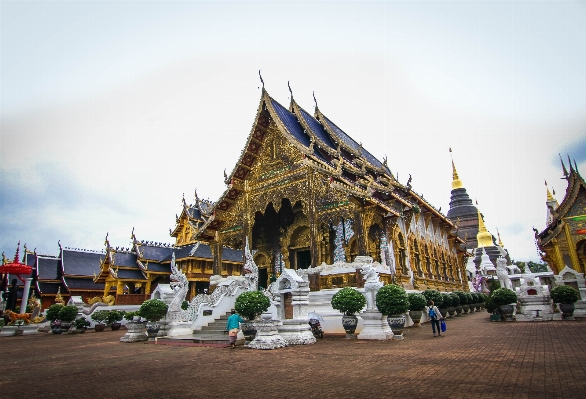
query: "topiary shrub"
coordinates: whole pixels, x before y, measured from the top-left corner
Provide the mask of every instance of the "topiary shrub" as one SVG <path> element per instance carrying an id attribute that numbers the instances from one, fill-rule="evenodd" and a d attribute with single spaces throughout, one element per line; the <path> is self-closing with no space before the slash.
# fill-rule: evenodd
<path id="1" fill-rule="evenodd" d="M 109 312 L 108 316 L 106 319 L 106 323 L 108 324 L 112 324 L 118 322 L 120 322 L 124 317 L 126 312 L 125 312 L 121 310 L 114 309 L 110 311 Z"/>
<path id="2" fill-rule="evenodd" d="M 460 306 L 460 297 L 454 292 L 453 292 L 449 294 L 451 301 L 451 306 L 454 307 Z"/>
<path id="3" fill-rule="evenodd" d="M 59 313 L 60 311 L 64 306 L 60 304 L 53 304 L 47 309 L 46 313 L 46 317 L 49 321 L 54 322 L 54 321 L 59 319 Z"/>
<path id="4" fill-rule="evenodd" d="M 517 302 L 517 297 L 514 291 L 506 288 L 501 287 L 492 292 L 490 298 L 497 306 L 501 306 L 511 304 Z"/>
<path id="5" fill-rule="evenodd" d="M 442 293 L 443 305 L 441 305 L 445 308 L 448 308 L 453 306 L 452 303 L 452 298 L 450 294 L 451 293 Z"/>
<path id="6" fill-rule="evenodd" d="M 254 320 L 254 319 L 267 310 L 270 306 L 270 300 L 262 292 L 258 291 L 248 291 L 244 292 L 238 296 L 235 302 L 235 309 L 237 313 L 245 317 L 250 321 Z"/>
<path id="7" fill-rule="evenodd" d="M 569 304 L 574 303 L 580 299 L 579 292 L 573 288 L 567 285 L 562 285 L 554 287 L 551 291 L 551 297 L 554 303 Z"/>
<path id="8" fill-rule="evenodd" d="M 143 302 L 140 307 L 139 311 L 139 315 L 143 318 L 150 322 L 154 322 L 158 321 L 166 315 L 169 306 L 162 301 L 158 299 L 151 299 Z"/>
<path id="9" fill-rule="evenodd" d="M 76 319 L 78 312 L 77 307 L 73 305 L 69 305 L 67 306 L 62 306 L 59 311 L 59 317 L 58 317 L 62 322 L 66 322 L 68 323 L 73 321 Z"/>
<path id="10" fill-rule="evenodd" d="M 108 317 L 109 311 L 105 310 L 99 310 L 92 313 L 91 318 L 94 322 L 98 324 L 102 324 Z"/>
<path id="11" fill-rule="evenodd" d="M 431 300 L 433 300 L 435 306 L 439 307 L 438 308 L 442 306 L 443 302 L 443 297 L 442 295 L 439 291 L 435 290 L 429 289 L 422 292 L 422 293 L 425 297 L 428 303 Z"/>
<path id="12" fill-rule="evenodd" d="M 498 308 L 499 306 L 493 301 L 491 297 L 486 297 L 484 304 L 486 311 L 490 314 L 495 314 L 497 311 L 498 313 Z"/>
<path id="13" fill-rule="evenodd" d="M 407 293 L 402 287 L 392 284 L 381 287 L 376 295 L 376 306 L 381 313 L 385 315 L 402 315 L 408 311 L 410 306 Z"/>
<path id="14" fill-rule="evenodd" d="M 472 294 L 473 293 L 467 292 L 464 293 L 467 299 L 467 303 L 468 305 L 475 304 L 475 299 Z"/>
<path id="15" fill-rule="evenodd" d="M 468 304 L 468 299 L 465 293 L 466 292 L 458 291 L 453 292 L 458 296 L 460 301 L 459 305 L 464 305 Z M 456 306 L 458 306 L 457 304 Z"/>
<path id="16" fill-rule="evenodd" d="M 132 321 L 134 317 L 135 316 L 139 316 L 138 311 L 135 311 L 131 312 L 125 312 L 124 317 L 124 319 L 128 321 Z"/>
<path id="17" fill-rule="evenodd" d="M 77 319 L 74 321 L 74 326 L 79 329 L 82 329 L 87 328 L 91 325 L 90 321 L 85 318 L 86 317 L 82 317 Z"/>
<path id="18" fill-rule="evenodd" d="M 366 304 L 366 299 L 361 293 L 354 289 L 349 287 L 343 288 L 333 295 L 331 302 L 332 308 L 341 312 L 347 316 L 351 316 L 362 310 Z"/>
<path id="19" fill-rule="evenodd" d="M 427 302 L 426 297 L 419 293 L 409 293 L 408 296 L 409 306 L 409 310 L 414 311 L 422 311 L 426 308 Z"/>

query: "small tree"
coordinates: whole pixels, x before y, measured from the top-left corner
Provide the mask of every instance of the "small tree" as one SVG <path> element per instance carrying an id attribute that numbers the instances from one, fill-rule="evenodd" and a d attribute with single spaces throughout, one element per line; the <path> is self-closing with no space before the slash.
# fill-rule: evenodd
<path id="1" fill-rule="evenodd" d="M 509 304 L 516 303 L 517 299 L 515 292 L 509 289 L 501 287 L 492 292 L 491 297 L 492 301 L 498 306 L 508 305 Z"/>
<path id="2" fill-rule="evenodd" d="M 262 292 L 258 291 L 246 291 L 241 294 L 236 298 L 235 305 L 235 309 L 238 314 L 242 315 L 251 321 L 267 310 L 270 306 L 270 300 Z"/>
<path id="3" fill-rule="evenodd" d="M 125 312 L 121 310 L 114 309 L 110 311 L 106 320 L 106 324 L 111 324 L 119 322 L 124 318 L 125 314 Z"/>
<path id="4" fill-rule="evenodd" d="M 102 324 L 108 317 L 109 311 L 105 310 L 99 310 L 92 313 L 91 318 L 94 322 L 98 324 Z"/>
<path id="5" fill-rule="evenodd" d="M 450 293 L 442 293 L 443 304 L 441 305 L 445 308 L 448 308 L 452 306 L 452 298 Z"/>
<path id="6" fill-rule="evenodd" d="M 460 297 L 454 292 L 453 292 L 449 294 L 451 301 L 451 305 L 452 307 L 456 307 L 460 305 Z"/>
<path id="7" fill-rule="evenodd" d="M 464 292 L 460 291 L 455 291 L 454 293 L 459 297 L 460 301 L 459 305 L 464 305 L 468 304 L 468 298 Z"/>
<path id="8" fill-rule="evenodd" d="M 414 311 L 423 311 L 427 305 L 427 301 L 425 296 L 419 293 L 409 293 L 408 296 L 409 305 L 409 310 Z"/>
<path id="9" fill-rule="evenodd" d="M 69 323 L 75 320 L 77 316 L 78 312 L 77 307 L 73 305 L 69 305 L 67 306 L 62 306 L 59 311 L 59 319 L 63 322 Z"/>
<path id="10" fill-rule="evenodd" d="M 139 315 L 143 318 L 150 322 L 154 322 L 158 321 L 166 315 L 169 306 L 162 301 L 158 299 L 151 299 L 143 302 L 140 307 L 139 311 Z"/>
<path id="11" fill-rule="evenodd" d="M 407 294 L 403 287 L 392 284 L 381 287 L 376 295 L 376 305 L 379 311 L 385 315 L 402 315 L 408 311 L 410 306 Z"/>
<path id="12" fill-rule="evenodd" d="M 569 304 L 576 303 L 580 298 L 579 292 L 573 288 L 567 285 L 562 285 L 554 287 L 551 291 L 551 297 L 554 303 Z"/>
<path id="13" fill-rule="evenodd" d="M 341 312 L 347 316 L 351 316 L 362 310 L 366 304 L 366 299 L 361 293 L 354 289 L 349 287 L 343 288 L 333 295 L 331 302 L 332 308 Z"/>
<path id="14" fill-rule="evenodd" d="M 422 293 L 425 297 L 427 301 L 432 300 L 433 300 L 435 306 L 439 307 L 438 308 L 442 306 L 443 302 L 443 298 L 442 294 L 438 291 L 436 290 L 428 289 L 422 292 Z"/>
<path id="15" fill-rule="evenodd" d="M 54 321 L 59 319 L 59 313 L 60 311 L 64 306 L 60 304 L 53 304 L 47 309 L 46 313 L 46 317 L 49 321 L 54 322 Z"/>

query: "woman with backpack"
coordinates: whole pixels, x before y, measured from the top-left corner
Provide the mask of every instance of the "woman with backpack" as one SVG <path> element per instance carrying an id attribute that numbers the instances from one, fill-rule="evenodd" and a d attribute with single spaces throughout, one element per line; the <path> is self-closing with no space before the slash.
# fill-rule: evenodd
<path id="1" fill-rule="evenodd" d="M 433 300 L 429 300 L 428 305 L 428 315 L 430 319 L 433 333 L 434 337 L 438 336 L 442 336 L 441 333 L 440 324 L 440 320 L 443 320 L 443 316 L 435 305 Z M 436 334 L 436 327 L 437 329 L 437 335 Z"/>

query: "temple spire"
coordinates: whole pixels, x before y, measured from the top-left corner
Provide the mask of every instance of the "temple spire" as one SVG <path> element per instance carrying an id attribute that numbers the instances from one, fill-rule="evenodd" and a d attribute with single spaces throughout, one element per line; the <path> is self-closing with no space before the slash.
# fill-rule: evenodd
<path id="1" fill-rule="evenodd" d="M 501 248 L 504 248 L 504 245 L 501 239 L 500 233 L 497 227 L 498 244 Z"/>
<path id="2" fill-rule="evenodd" d="M 452 167 L 453 173 L 452 190 L 456 189 L 464 187 L 463 186 L 461 179 L 460 181 L 452 156 Z M 452 150 L 450 146 L 449 150 L 451 157 L 452 155 Z"/>
<path id="3" fill-rule="evenodd" d="M 488 231 L 485 225 L 481 214 L 479 210 L 477 210 L 478 214 L 479 231 L 478 232 L 477 236 L 478 246 L 481 247 L 487 247 L 492 246 L 493 242 L 492 241 L 492 236 Z"/>

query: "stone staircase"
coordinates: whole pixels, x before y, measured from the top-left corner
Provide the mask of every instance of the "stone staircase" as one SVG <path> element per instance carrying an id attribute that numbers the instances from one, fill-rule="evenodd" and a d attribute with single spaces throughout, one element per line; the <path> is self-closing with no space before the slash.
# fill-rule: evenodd
<path id="1" fill-rule="evenodd" d="M 231 313 L 228 312 L 219 318 L 210 323 L 206 326 L 202 326 L 202 330 L 194 330 L 192 337 L 193 341 L 197 343 L 207 343 L 224 344 L 229 345 L 229 338 L 228 333 L 226 329 L 227 320 Z"/>

